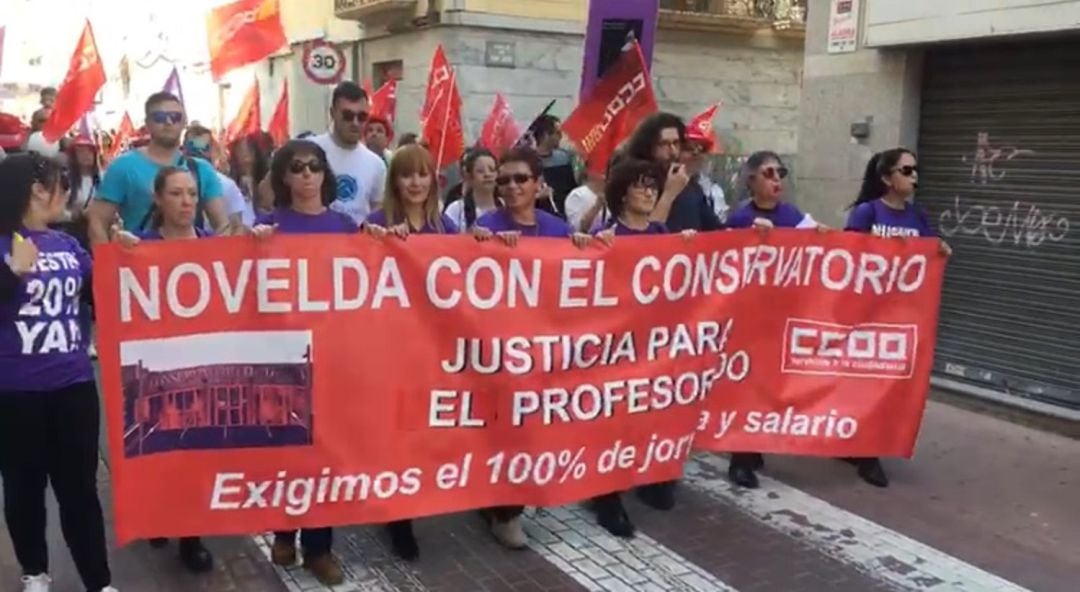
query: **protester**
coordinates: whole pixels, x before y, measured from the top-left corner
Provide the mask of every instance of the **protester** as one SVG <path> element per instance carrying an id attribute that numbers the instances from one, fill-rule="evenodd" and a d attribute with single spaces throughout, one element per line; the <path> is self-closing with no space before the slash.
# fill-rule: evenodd
<path id="1" fill-rule="evenodd" d="M 605 175 L 589 172 L 585 183 L 576 188 L 567 196 L 564 206 L 567 220 L 574 229 L 583 232 L 588 232 L 599 219 L 603 223 L 603 214 L 606 210 L 606 201 L 599 197 L 604 193 L 605 181 Z"/>
<path id="2" fill-rule="evenodd" d="M 196 225 L 203 226 L 204 214 L 215 234 L 224 234 L 229 226 L 228 212 L 222 196 L 222 188 L 217 172 L 209 162 L 200 158 L 185 157 L 180 149 L 186 117 L 180 101 L 173 94 L 162 92 L 151 96 L 145 103 L 146 125 L 151 141 L 145 148 L 132 150 L 117 157 L 107 169 L 97 196 L 88 209 L 89 230 L 91 241 L 95 244 L 109 241 L 109 228 L 119 214 L 124 230 L 135 231 L 148 228 L 153 202 L 153 182 L 159 170 L 166 166 L 180 166 L 189 170 L 197 180 L 199 199 L 196 214 Z"/>
<path id="3" fill-rule="evenodd" d="M 860 191 L 847 220 L 845 230 L 868 233 L 884 238 L 925 237 L 937 237 L 925 211 L 910 202 L 918 186 L 918 168 L 915 153 L 903 148 L 894 148 L 876 154 L 871 158 L 866 167 Z M 889 482 L 880 460 L 876 458 L 849 458 L 844 460 L 856 466 L 858 475 L 866 482 L 877 487 L 887 487 Z M 952 253 L 951 247 L 942 239 L 939 250 L 942 255 L 949 257 Z"/>
<path id="4" fill-rule="evenodd" d="M 498 208 L 500 203 L 496 195 L 497 164 L 494 155 L 486 149 L 478 148 L 470 151 L 463 164 L 463 180 L 468 183 L 469 190 L 463 198 L 447 205 L 444 212 L 463 233 L 469 230 L 475 223 L 478 218 Z"/>
<path id="5" fill-rule="evenodd" d="M 292 140 L 276 151 L 271 163 L 270 181 L 275 197 L 275 209 L 271 214 L 260 216 L 253 231 L 256 236 L 265 237 L 274 233 L 300 234 L 323 233 L 355 233 L 360 229 L 351 216 L 328 208 L 336 198 L 337 184 L 325 152 L 319 145 L 310 140 Z M 333 531 L 328 527 L 303 529 L 299 534 L 303 555 L 303 565 L 323 584 L 329 586 L 338 585 L 344 581 L 344 574 L 338 560 L 332 553 Z M 276 565 L 288 567 L 297 563 L 296 531 L 280 531 L 275 533 L 275 538 L 271 551 L 271 559 Z"/>
<path id="6" fill-rule="evenodd" d="M 257 196 L 259 183 L 266 177 L 269 167 L 267 155 L 258 138 L 253 136 L 245 136 L 233 142 L 228 151 L 228 174 L 239 190 L 243 203 L 242 223 L 249 228 L 254 224 Z"/>
<path id="7" fill-rule="evenodd" d="M 393 128 L 388 119 L 382 116 L 373 115 L 369 117 L 364 129 L 364 144 L 373 152 L 383 158 L 385 162 L 389 163 L 393 153 L 389 149 L 390 144 L 393 140 L 394 136 Z"/>
<path id="8" fill-rule="evenodd" d="M 160 168 L 154 180 L 154 208 L 149 225 L 132 233 L 121 229 L 117 224 L 111 230 L 112 240 L 131 248 L 143 240 L 177 240 L 201 238 L 210 234 L 194 223 L 198 202 L 198 192 L 195 179 L 187 169 L 171 166 Z M 179 554 L 182 564 L 191 572 L 204 573 L 213 569 L 213 556 L 198 537 L 184 537 L 179 540 Z M 150 545 L 155 548 L 164 548 L 169 541 L 164 538 L 150 539 Z"/>
<path id="9" fill-rule="evenodd" d="M 39 97 L 41 107 L 34 112 L 31 117 L 31 132 L 40 132 L 45 123 L 48 119 L 55 104 L 58 90 L 54 87 L 45 87 L 40 90 Z"/>
<path id="10" fill-rule="evenodd" d="M 350 81 L 339 83 L 333 92 L 330 113 L 332 120 L 331 132 L 312 138 L 324 151 L 336 176 L 337 196 L 332 209 L 347 214 L 359 226 L 371 212 L 377 210 L 382 199 L 386 173 L 386 164 L 381 156 L 370 150 L 361 142 L 365 123 L 368 118 L 369 98 L 361 87 Z"/>
<path id="11" fill-rule="evenodd" d="M 776 227 L 785 228 L 822 228 L 809 215 L 802 212 L 794 205 L 782 199 L 783 189 L 782 183 L 788 173 L 779 155 L 771 151 L 759 151 L 751 154 L 744 166 L 743 185 L 749 198 L 728 216 L 727 225 L 731 228 L 756 228 L 765 230 Z M 729 478 L 737 486 L 754 489 L 760 485 L 755 472 L 764 466 L 763 454 L 756 452 L 733 452 L 731 456 L 728 472 Z"/>
<path id="12" fill-rule="evenodd" d="M 529 128 L 536 142 L 536 149 L 543 161 L 543 178 L 551 193 L 537 205 L 542 209 L 564 218 L 566 217 L 565 203 L 568 196 L 578 185 L 573 153 L 559 147 L 562 140 L 561 122 L 557 117 L 545 114 L 537 118 Z"/>
<path id="13" fill-rule="evenodd" d="M 104 522 L 97 490 L 100 409 L 94 371 L 80 327 L 80 302 L 91 295 L 91 262 L 88 253 L 71 237 L 48 227 L 63 217 L 68 201 L 59 164 L 35 153 L 10 156 L 0 164 L 0 249 L 5 261 L 0 267 L 0 472 L 3 484 L 5 521 L 22 573 L 23 592 L 49 592 L 50 585 L 46 531 L 46 485 L 51 483 L 59 508 L 62 531 L 83 584 L 88 591 L 114 592 L 108 561 Z M 57 299 L 34 297 L 47 291 Z"/>
<path id="14" fill-rule="evenodd" d="M 698 183 L 690 183 L 690 177 L 685 165 L 679 162 L 681 151 L 686 142 L 686 128 L 682 120 L 675 115 L 661 112 L 649 116 L 639 126 L 628 142 L 627 152 L 631 158 L 655 162 L 667 168 L 665 187 L 652 215 L 653 219 L 664 223 L 673 232 L 688 229 L 703 231 L 720 230 L 723 226 Z"/>
<path id="15" fill-rule="evenodd" d="M 70 188 L 65 212 L 66 232 L 77 238 L 85 249 L 90 247 L 85 213 L 101 182 L 98 147 L 92 138 L 84 135 L 78 135 L 69 147 L 68 184 Z"/>
<path id="16" fill-rule="evenodd" d="M 448 207 L 460 200 L 471 190 L 470 185 L 470 177 L 467 171 L 467 162 L 471 154 L 477 148 L 468 148 L 462 154 L 457 164 L 460 177 L 460 181 L 449 188 L 444 197 L 444 208 Z"/>
<path id="17" fill-rule="evenodd" d="M 418 143 L 418 135 L 415 133 L 409 132 L 401 135 L 398 141 L 397 146 L 399 148 L 409 145 Z"/>
<path id="18" fill-rule="evenodd" d="M 565 220 L 547 212 L 537 209 L 537 195 L 541 189 L 543 168 L 539 153 L 529 148 L 519 147 L 511 150 L 501 159 L 496 183 L 504 205 L 480 217 L 473 228 L 473 235 L 479 240 L 488 240 L 495 236 L 508 245 L 515 246 L 521 237 L 570 237 L 574 244 L 580 247 L 587 245 L 593 238 L 589 235 L 573 231 Z M 524 506 L 504 506 L 481 511 L 489 520 L 493 536 L 508 549 L 520 549 L 527 546 L 527 538 L 521 523 Z"/>
<path id="19" fill-rule="evenodd" d="M 702 134 L 697 130 L 692 128 L 687 130 L 687 140 L 682 149 L 679 161 L 687 167 L 687 175 L 700 186 L 707 202 L 711 205 L 719 221 L 724 222 L 729 209 L 723 188 L 710 177 L 708 164 L 709 156 L 714 147 L 714 138 Z"/>
<path id="20" fill-rule="evenodd" d="M 254 213 L 244 197 L 239 186 L 225 173 L 228 169 L 228 162 L 209 129 L 197 124 L 191 124 L 185 133 L 182 151 L 185 157 L 204 159 L 213 166 L 221 187 L 221 196 L 229 221 L 229 228 L 238 230 L 244 227 L 250 227 L 254 221 Z M 210 234 L 213 230 L 205 219 L 201 229 Z"/>

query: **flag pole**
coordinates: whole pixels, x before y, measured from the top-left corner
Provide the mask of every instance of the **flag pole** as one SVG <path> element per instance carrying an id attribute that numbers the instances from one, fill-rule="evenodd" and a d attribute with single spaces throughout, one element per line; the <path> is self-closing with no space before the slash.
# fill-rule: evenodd
<path id="1" fill-rule="evenodd" d="M 452 101 L 451 91 L 455 88 L 455 82 L 456 72 L 451 69 L 450 84 L 447 94 L 447 106 L 444 115 L 441 128 L 441 133 L 439 149 L 436 156 L 436 173 L 441 170 L 443 150 L 445 146 L 447 131 L 447 127 Z"/>

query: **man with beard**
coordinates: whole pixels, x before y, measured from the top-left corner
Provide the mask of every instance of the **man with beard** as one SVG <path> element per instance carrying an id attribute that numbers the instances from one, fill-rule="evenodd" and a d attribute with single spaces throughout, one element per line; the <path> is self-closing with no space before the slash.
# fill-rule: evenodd
<path id="1" fill-rule="evenodd" d="M 229 220 L 222 194 L 222 187 L 216 171 L 210 163 L 200 158 L 185 157 L 180 149 L 182 135 L 186 125 L 186 118 L 183 107 L 177 97 L 167 92 L 160 92 L 151 96 L 145 103 L 146 127 L 150 142 L 144 147 L 128 151 L 115 159 L 106 171 L 97 194 L 87 211 L 91 242 L 95 244 L 108 242 L 110 229 L 118 214 L 124 230 L 134 232 L 148 228 L 152 214 L 154 178 L 162 167 L 175 166 L 188 169 L 198 182 L 198 202 L 195 226 L 203 227 L 205 218 L 216 234 L 224 234 L 229 226 Z"/>
<path id="2" fill-rule="evenodd" d="M 363 89 L 354 82 L 346 81 L 339 84 L 333 92 L 330 109 L 332 124 L 330 132 L 310 139 L 324 150 L 331 169 L 336 178 L 337 190 L 336 200 L 330 205 L 331 209 L 347 215 L 361 225 L 368 215 L 381 207 L 383 189 L 387 168 L 382 156 L 369 149 L 362 142 L 365 125 L 368 120 L 370 105 L 368 96 Z"/>
<path id="3" fill-rule="evenodd" d="M 685 230 L 706 231 L 719 230 L 725 228 L 699 183 L 692 183 L 687 167 L 680 163 L 680 154 L 687 141 L 685 124 L 676 115 L 661 112 L 650 116 L 641 123 L 629 141 L 627 151 L 631 158 L 657 163 L 665 167 L 668 172 L 663 192 L 653 212 L 652 220 L 664 223 L 670 232 L 675 233 Z"/>

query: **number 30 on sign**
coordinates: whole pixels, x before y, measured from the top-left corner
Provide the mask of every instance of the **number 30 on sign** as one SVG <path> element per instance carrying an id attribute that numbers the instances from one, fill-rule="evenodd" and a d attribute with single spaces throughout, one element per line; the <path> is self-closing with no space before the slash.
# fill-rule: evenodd
<path id="1" fill-rule="evenodd" d="M 307 77 L 313 82 L 326 85 L 338 83 L 342 79 L 346 65 L 344 53 L 338 47 L 321 40 L 317 40 L 306 44 L 303 59 L 303 68 Z"/>

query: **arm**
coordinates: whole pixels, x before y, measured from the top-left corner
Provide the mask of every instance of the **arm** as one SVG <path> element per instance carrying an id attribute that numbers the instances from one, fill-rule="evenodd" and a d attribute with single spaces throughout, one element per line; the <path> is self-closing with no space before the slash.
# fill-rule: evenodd
<path id="1" fill-rule="evenodd" d="M 381 209 L 381 205 L 383 200 L 383 193 L 386 180 L 387 169 L 385 164 L 382 159 L 378 159 L 378 172 L 375 184 L 368 190 L 369 212 L 372 212 Z"/>
<path id="2" fill-rule="evenodd" d="M 197 160 L 195 165 L 199 167 L 200 199 L 214 234 L 225 234 L 229 228 L 229 213 L 225 203 L 226 200 L 222 199 L 223 188 L 217 173 L 207 161 Z"/>
<path id="3" fill-rule="evenodd" d="M 669 168 L 662 193 L 650 217 L 651 221 L 666 223 L 669 217 L 673 205 L 675 201 L 688 184 L 690 180 L 686 172 L 685 166 L 677 164 L 673 164 Z"/>
<path id="4" fill-rule="evenodd" d="M 90 244 L 95 245 L 106 243 L 110 241 L 109 231 L 117 217 L 118 211 L 118 207 L 116 203 L 102 199 L 94 199 L 90 204 L 86 211 Z"/>

